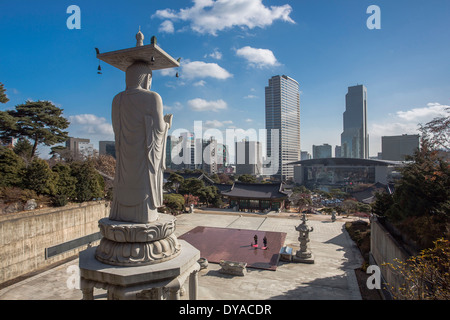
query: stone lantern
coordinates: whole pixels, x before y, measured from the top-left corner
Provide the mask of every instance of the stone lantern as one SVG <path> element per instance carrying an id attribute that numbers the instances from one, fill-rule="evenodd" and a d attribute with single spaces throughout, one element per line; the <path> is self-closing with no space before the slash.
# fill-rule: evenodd
<path id="1" fill-rule="evenodd" d="M 310 250 L 308 250 L 308 242 L 310 241 L 309 237 L 309 233 L 313 231 L 313 227 L 308 226 L 306 223 L 307 220 L 304 212 L 302 218 L 302 223 L 296 227 L 296 231 L 298 231 L 299 235 L 298 239 L 300 242 L 300 248 L 293 257 L 293 262 L 306 263 L 310 264 L 314 263 L 314 258 Z"/>

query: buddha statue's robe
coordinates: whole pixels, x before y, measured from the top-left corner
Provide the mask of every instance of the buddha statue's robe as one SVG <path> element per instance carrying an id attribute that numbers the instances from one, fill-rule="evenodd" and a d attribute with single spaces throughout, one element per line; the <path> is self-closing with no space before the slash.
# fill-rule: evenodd
<path id="1" fill-rule="evenodd" d="M 163 206 L 163 175 L 165 168 L 166 143 L 168 131 L 170 127 L 171 118 L 163 117 L 163 106 L 161 97 L 156 93 L 148 90 L 152 73 L 145 75 L 145 67 L 138 72 L 130 70 L 136 74 L 127 75 L 127 90 L 118 94 L 113 100 L 112 111 L 112 123 L 115 136 L 116 158 L 116 170 L 114 182 L 113 199 L 109 219 L 121 221 L 140 223 L 149 223 L 157 220 L 159 215 L 156 208 Z M 128 86 L 130 77 L 134 79 L 132 85 Z"/>

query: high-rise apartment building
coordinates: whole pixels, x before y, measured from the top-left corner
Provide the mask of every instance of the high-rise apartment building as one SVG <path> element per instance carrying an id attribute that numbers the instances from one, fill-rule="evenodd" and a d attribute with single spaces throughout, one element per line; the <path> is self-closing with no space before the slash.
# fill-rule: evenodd
<path id="1" fill-rule="evenodd" d="M 269 84 L 265 89 L 265 107 L 266 119 L 267 141 L 267 158 L 278 159 L 278 171 L 274 176 L 282 180 L 293 178 L 294 174 L 294 168 L 289 163 L 300 160 L 301 151 L 300 144 L 300 102 L 299 83 L 295 80 L 285 75 L 278 75 L 269 79 Z M 272 130 L 278 130 L 278 143 L 272 142 Z M 273 151 L 276 154 L 272 154 L 272 145 L 274 146 Z M 274 147 L 278 144 L 278 148 Z"/>
<path id="2" fill-rule="evenodd" d="M 346 158 L 361 158 L 365 159 L 369 158 L 369 141 L 367 127 L 367 89 L 362 85 L 348 87 L 348 92 L 346 95 L 346 109 L 343 115 L 343 132 L 341 135 L 341 157 Z"/>

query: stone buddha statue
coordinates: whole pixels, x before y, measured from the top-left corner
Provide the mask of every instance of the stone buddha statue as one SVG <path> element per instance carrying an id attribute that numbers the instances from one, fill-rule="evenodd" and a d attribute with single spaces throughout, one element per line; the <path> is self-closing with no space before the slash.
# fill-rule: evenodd
<path id="1" fill-rule="evenodd" d="M 113 100 L 112 107 L 112 123 L 115 136 L 116 150 L 116 171 L 114 183 L 114 195 L 110 215 L 111 220 L 141 223 L 149 223 L 157 220 L 159 215 L 157 208 L 163 206 L 163 173 L 165 168 L 166 140 L 172 121 L 172 114 L 163 116 L 163 103 L 159 94 L 150 90 L 152 79 L 152 69 L 148 62 L 136 61 L 126 69 L 126 90 L 116 95 Z"/>

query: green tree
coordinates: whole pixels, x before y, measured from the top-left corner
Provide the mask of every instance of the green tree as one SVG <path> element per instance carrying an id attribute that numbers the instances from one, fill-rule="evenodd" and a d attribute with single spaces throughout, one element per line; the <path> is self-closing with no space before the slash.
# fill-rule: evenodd
<path id="1" fill-rule="evenodd" d="M 248 174 L 242 174 L 244 175 L 240 175 L 238 178 L 239 181 L 245 183 L 257 183 L 257 180 L 255 176 Z"/>
<path id="2" fill-rule="evenodd" d="M 17 142 L 13 149 L 14 152 L 21 157 L 23 158 L 26 163 L 30 163 L 32 159 L 31 155 L 32 153 L 32 145 L 29 141 L 29 140 L 24 138 L 20 138 Z"/>
<path id="3" fill-rule="evenodd" d="M 182 195 L 176 194 L 164 194 L 163 197 L 163 202 L 166 207 L 172 212 L 170 213 L 179 213 L 179 212 L 184 210 L 185 200 L 185 199 Z"/>
<path id="4" fill-rule="evenodd" d="M 91 160 L 87 160 L 82 162 L 74 162 L 70 164 L 72 174 L 77 180 L 75 187 L 75 197 L 78 202 L 83 202 L 92 200 L 94 198 L 103 198 L 104 192 L 104 182 L 103 178 L 96 170 Z"/>
<path id="5" fill-rule="evenodd" d="M 433 149 L 426 139 L 422 139 L 421 148 L 412 156 L 412 160 L 401 169 L 402 177 L 397 183 L 393 197 L 393 204 L 386 212 L 386 217 L 421 248 L 427 248 L 431 246 L 433 241 L 446 235 L 450 216 L 450 167 L 447 161 L 440 157 L 438 151 Z"/>
<path id="6" fill-rule="evenodd" d="M 200 202 L 206 203 L 207 205 L 212 204 L 215 206 L 219 206 L 221 202 L 220 197 L 218 190 L 215 186 L 205 186 L 198 190 L 197 194 L 194 194 L 199 197 Z"/>
<path id="7" fill-rule="evenodd" d="M 177 194 L 180 187 L 183 183 L 184 182 L 184 178 L 180 175 L 176 173 L 171 173 L 169 177 L 165 186 L 166 190 L 174 190 Z"/>
<path id="8" fill-rule="evenodd" d="M 22 185 L 24 189 L 34 190 L 37 194 L 44 195 L 54 195 L 56 190 L 55 182 L 56 183 L 57 176 L 50 168 L 48 164 L 45 160 L 38 158 L 34 158 L 31 164 L 26 168 L 25 173 L 22 180 Z"/>
<path id="9" fill-rule="evenodd" d="M 33 146 L 31 156 L 34 157 L 38 145 L 43 144 L 49 146 L 66 141 L 68 138 L 68 133 L 64 129 L 68 128 L 69 124 L 68 120 L 62 116 L 63 109 L 57 107 L 48 101 L 32 101 L 28 100 L 25 104 L 17 105 L 14 110 L 5 111 L 9 117 L 4 114 L 0 116 L 3 120 L 0 126 L 0 137 L 4 138 L 15 137 L 25 137 L 33 141 Z"/>
<path id="10" fill-rule="evenodd" d="M 0 83 L 0 103 L 6 103 L 10 100 L 6 97 L 8 96 L 5 94 L 6 89 L 4 87 L 3 83 Z"/>
<path id="11" fill-rule="evenodd" d="M 22 174 L 25 167 L 25 164 L 22 158 L 20 157 L 9 148 L 5 147 L 0 147 L 0 187 L 6 187 L 19 186 L 22 181 Z"/>
<path id="12" fill-rule="evenodd" d="M 375 194 L 375 200 L 376 198 L 373 208 L 373 212 L 378 215 L 381 216 L 385 216 L 387 211 L 389 210 L 394 203 L 392 195 L 389 194 L 385 192 L 378 192 L 376 193 Z"/>
<path id="13" fill-rule="evenodd" d="M 402 177 L 395 188 L 395 192 L 393 196 L 395 209 L 391 211 L 391 218 L 398 221 L 411 216 L 448 216 L 449 212 L 446 209 L 450 200 L 450 167 L 447 161 L 440 157 L 437 150 L 432 150 L 426 140 L 422 140 L 421 149 L 414 154 L 411 162 L 404 166 L 401 171 Z"/>
<path id="14" fill-rule="evenodd" d="M 308 206 L 310 206 L 313 204 L 312 202 L 310 193 L 298 192 L 298 190 L 304 191 L 305 190 L 301 188 L 297 188 L 295 193 L 291 195 L 290 200 L 293 204 L 293 205 L 298 207 L 298 213 L 302 213 L 304 209 Z"/>
<path id="15" fill-rule="evenodd" d="M 180 187 L 179 186 L 178 192 L 183 195 L 187 194 L 191 194 L 195 196 L 199 196 L 200 189 L 201 190 L 204 186 L 204 182 L 196 178 L 189 178 L 184 180 Z"/>
<path id="16" fill-rule="evenodd" d="M 70 166 L 62 163 L 58 163 L 52 167 L 52 171 L 56 173 L 57 177 L 55 187 L 55 195 L 53 199 L 53 203 L 58 206 L 63 206 L 67 204 L 70 199 L 74 199 L 76 195 L 76 187 L 77 179 L 72 175 L 72 171 Z"/>

